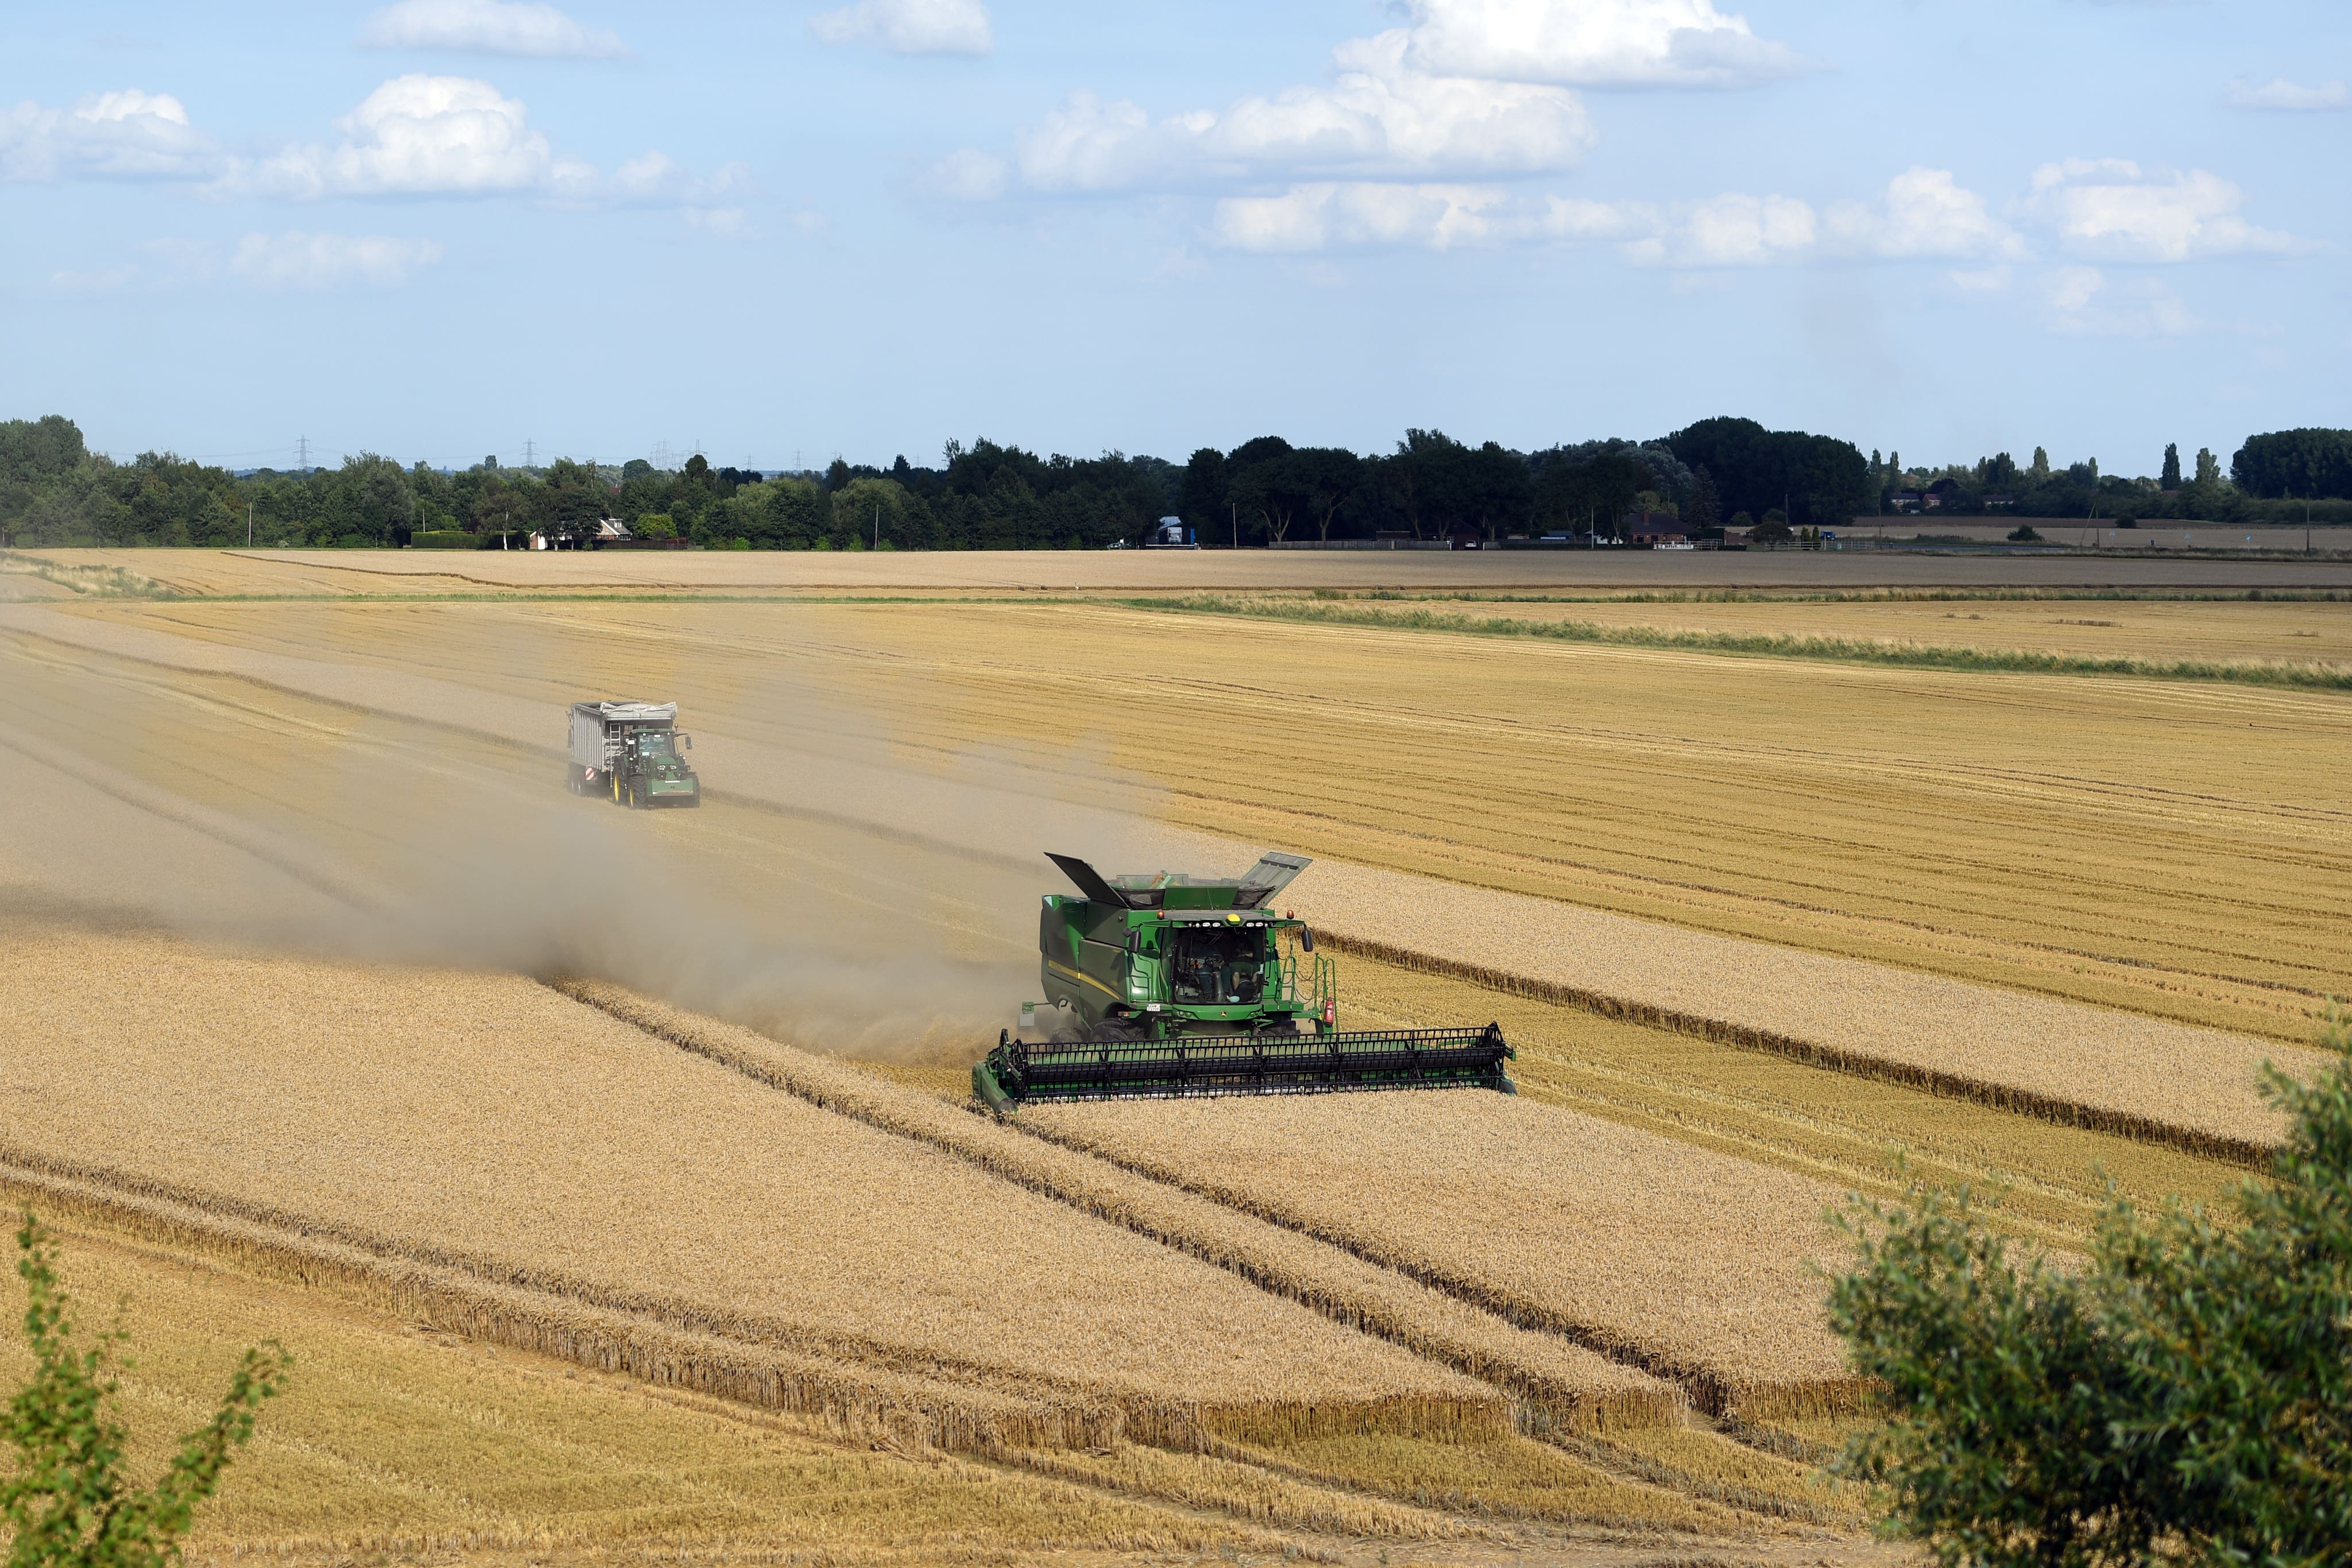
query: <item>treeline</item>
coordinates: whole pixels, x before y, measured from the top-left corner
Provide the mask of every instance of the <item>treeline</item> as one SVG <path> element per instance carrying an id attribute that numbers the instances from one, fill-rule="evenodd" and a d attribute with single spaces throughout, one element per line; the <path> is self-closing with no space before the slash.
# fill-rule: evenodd
<path id="1" fill-rule="evenodd" d="M 1180 517 L 1209 545 L 1367 538 L 1386 533 L 1417 539 L 1620 530 L 1629 511 L 1674 511 L 1700 527 L 1770 520 L 1828 526 L 1871 506 L 1869 465 L 1852 444 L 1802 433 L 1771 433 L 1747 420 L 1712 420 L 1656 441 L 1608 440 L 1526 454 L 1414 429 L 1391 452 L 1369 456 L 1264 436 L 1228 452 L 1202 448 L 1181 466 L 1151 456 L 1047 457 L 986 440 L 948 444 L 937 466 L 834 465 L 825 473 L 765 476 L 692 460 L 673 471 L 637 459 L 616 467 L 560 460 L 543 468 L 511 470 L 490 459 L 457 473 L 362 453 L 329 470 L 236 474 L 154 452 L 122 464 L 91 453 L 68 419 L 0 423 L 0 542 L 34 546 L 489 546 L 536 531 L 583 536 L 609 517 L 644 538 L 684 540 L 710 549 L 1088 549 L 1140 541 L 1162 517 Z"/>
<path id="2" fill-rule="evenodd" d="M 2312 429 L 2253 435 L 2234 455 L 2226 478 L 2215 453 L 2200 449 L 2186 470 L 2177 444 L 2168 444 L 2156 476 L 2103 475 L 2095 459 L 2055 468 L 2042 447 L 2022 465 L 2006 452 L 1937 470 L 1906 468 L 1897 454 L 1869 459 L 1883 511 L 1919 508 L 1931 495 L 1940 516 L 2111 520 L 2128 527 L 2142 522 L 2213 522 L 2241 524 L 2352 523 L 2352 431 Z"/>
<path id="3" fill-rule="evenodd" d="M 1310 540 L 1618 534 L 1643 511 L 1674 514 L 1699 538 L 1730 528 L 1828 528 L 1893 508 L 1907 490 L 1934 492 L 1942 515 L 2302 521 L 2309 494 L 2352 496 L 2352 433 L 2305 430 L 2251 438 L 2225 480 L 2210 451 L 2184 481 L 2172 451 L 2161 479 L 2104 477 L 2094 462 L 2054 470 L 2042 450 L 2022 468 L 2006 454 L 1937 471 L 1916 470 L 1836 438 L 1717 417 L 1653 440 L 1608 439 L 1525 453 L 1419 429 L 1375 455 L 1262 436 L 1227 452 L 1203 447 L 1181 465 L 1151 456 L 1049 457 L 986 440 L 948 443 L 937 466 L 834 465 L 825 472 L 771 476 L 711 465 L 700 455 L 670 471 L 639 458 L 617 466 L 560 460 L 542 468 L 510 469 L 491 459 L 456 473 L 363 453 L 331 469 L 240 475 L 156 452 L 122 464 L 89 452 L 73 422 L 58 415 L 0 423 L 0 546 L 491 547 L 533 532 L 584 537 L 610 518 L 640 537 L 724 549 L 1092 549 L 1140 541 L 1161 517 L 1179 517 L 1204 544 L 1250 546 Z M 2352 517 L 2352 501 L 2320 507 L 2318 520 Z"/>

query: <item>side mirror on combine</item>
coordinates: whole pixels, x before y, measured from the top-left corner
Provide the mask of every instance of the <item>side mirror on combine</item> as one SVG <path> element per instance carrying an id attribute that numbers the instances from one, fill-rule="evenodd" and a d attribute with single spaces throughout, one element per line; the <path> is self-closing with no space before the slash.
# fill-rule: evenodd
<path id="1" fill-rule="evenodd" d="M 1299 938 L 1302 950 L 1308 954 L 1312 954 L 1316 948 L 1311 928 L 1302 926 L 1299 931 Z"/>

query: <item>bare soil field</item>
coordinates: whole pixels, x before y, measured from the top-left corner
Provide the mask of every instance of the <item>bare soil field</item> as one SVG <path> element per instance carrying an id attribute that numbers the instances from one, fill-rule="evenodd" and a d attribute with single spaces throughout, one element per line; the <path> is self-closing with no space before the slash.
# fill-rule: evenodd
<path id="1" fill-rule="evenodd" d="M 18 552 L 70 572 L 120 570 L 186 594 L 278 596 L 547 592 L 703 594 L 1139 592 L 1322 589 L 1494 590 L 1511 588 L 1681 589 L 1923 586 L 2352 588 L 2352 563 L 1858 553 L 1501 550 L 881 552 L 272 550 L 236 551 L 135 549 Z"/>

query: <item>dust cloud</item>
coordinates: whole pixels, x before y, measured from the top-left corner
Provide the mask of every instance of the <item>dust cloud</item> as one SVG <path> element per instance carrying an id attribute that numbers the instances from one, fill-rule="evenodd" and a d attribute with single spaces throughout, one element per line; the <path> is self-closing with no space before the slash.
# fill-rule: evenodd
<path id="1" fill-rule="evenodd" d="M 342 960 L 599 977 L 817 1050 L 913 1066 L 969 1063 L 1036 991 L 1035 898 L 1061 885 L 1043 850 L 1084 853 L 1113 870 L 1154 868 L 1187 850 L 1149 821 L 1154 796 L 1080 743 L 917 751 L 896 740 L 881 719 L 803 688 L 768 704 L 807 745 L 698 748 L 710 800 L 699 811 L 634 812 L 566 792 L 557 755 L 477 743 L 385 714 L 365 715 L 215 676 L 163 677 L 88 654 L 66 662 L 26 658 L 20 643 L 0 651 L 29 739 L 0 759 L 0 784 L 15 805 L 0 851 L 0 905 L 19 919 L 42 907 L 131 919 L 248 948 Z M 723 770 L 701 758 L 728 750 Z"/>

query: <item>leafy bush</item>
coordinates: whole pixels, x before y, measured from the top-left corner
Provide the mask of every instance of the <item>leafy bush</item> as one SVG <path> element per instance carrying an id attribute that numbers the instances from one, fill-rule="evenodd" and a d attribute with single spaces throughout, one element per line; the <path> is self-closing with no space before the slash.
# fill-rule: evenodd
<path id="1" fill-rule="evenodd" d="M 671 516 L 665 514 L 641 515 L 632 526 L 632 532 L 636 538 L 651 540 L 670 540 L 678 537 L 677 528 Z"/>
<path id="2" fill-rule="evenodd" d="M 481 541 L 475 536 L 459 529 L 436 529 L 415 532 L 410 538 L 410 548 L 435 549 L 474 549 L 479 548 Z"/>
<path id="3" fill-rule="evenodd" d="M 1884 1384 L 1889 1420 L 1854 1442 L 1843 1468 L 1888 1489 L 1899 1530 L 1929 1542 L 1941 1563 L 2010 1568 L 2189 1563 L 2294 1567 L 2352 1562 L 2352 1056 L 2308 1087 L 2273 1072 L 2269 1092 L 2294 1117 L 2268 1181 L 2244 1184 L 2227 1221 L 2177 1203 L 2155 1217 L 2112 1202 L 2084 1266 L 2062 1270 L 2038 1255 L 2015 1263 L 1965 1190 L 1892 1207 L 1858 1200 L 1844 1220 L 1861 1245 L 1858 1269 L 1833 1283 L 1830 1312 L 1861 1371 Z M 2325 1043 L 2352 1052 L 2352 1019 L 2332 1009 Z"/>
<path id="4" fill-rule="evenodd" d="M 17 1268 L 30 1296 L 23 1321 L 37 1365 L 32 1379 L 8 1404 L 6 1438 L 17 1454 L 14 1471 L 0 1486 L 0 1519 L 12 1537 L 7 1568 L 167 1568 L 175 1563 L 195 1505 L 213 1494 L 235 1450 L 248 1440 L 259 1405 L 283 1389 L 291 1360 L 275 1343 L 247 1352 L 215 1414 L 204 1427 L 185 1437 L 163 1474 L 143 1490 L 131 1485 L 122 1474 L 130 1439 L 115 1406 L 114 1353 L 129 1337 L 120 1327 L 99 1335 L 87 1350 L 76 1350 L 71 1303 L 55 1276 L 55 1247 L 27 1210 L 16 1237 L 21 1255 Z"/>
<path id="5" fill-rule="evenodd" d="M 2042 537 L 2031 525 L 2021 525 L 2006 536 L 2009 541 L 2018 543 L 2028 543 L 2040 542 Z"/>

